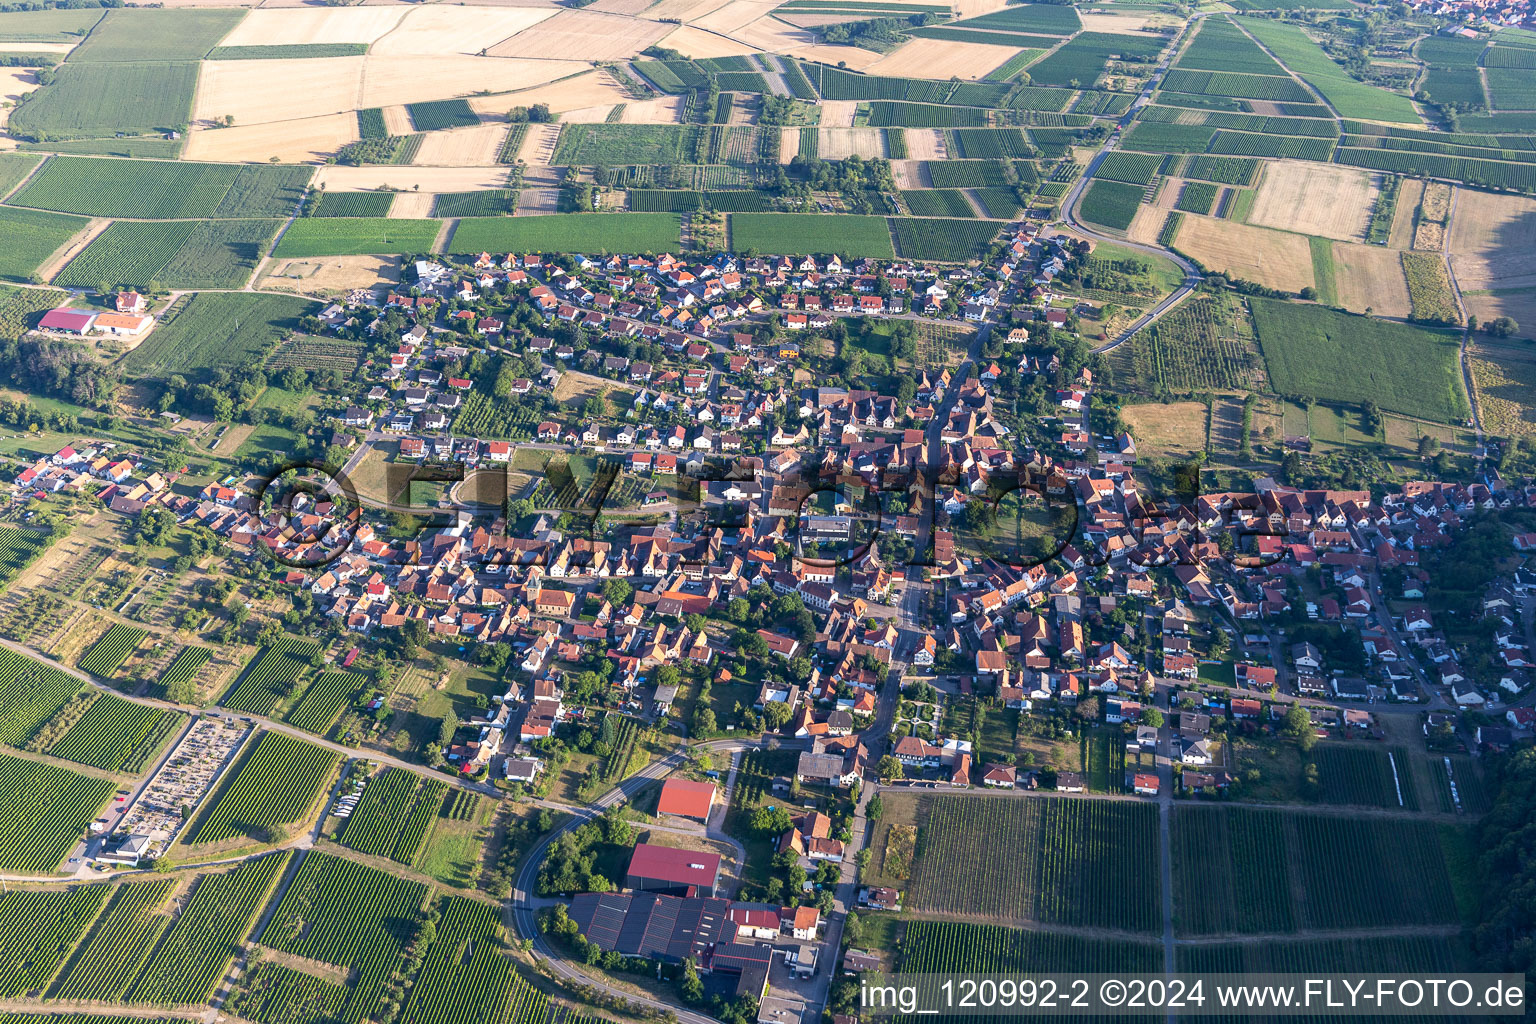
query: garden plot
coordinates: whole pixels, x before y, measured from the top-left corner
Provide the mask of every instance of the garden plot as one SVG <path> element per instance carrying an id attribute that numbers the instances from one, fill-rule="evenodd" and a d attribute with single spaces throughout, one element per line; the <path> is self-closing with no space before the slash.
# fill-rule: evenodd
<path id="1" fill-rule="evenodd" d="M 278 45 L 351 42 L 372 43 L 396 27 L 409 9 L 404 7 L 322 7 L 294 10 L 259 9 L 251 11 L 220 43 L 224 46 L 257 45 Z"/>
<path id="2" fill-rule="evenodd" d="M 515 60 L 456 55 L 413 55 L 382 57 L 371 55 L 366 58 L 360 102 L 355 105 L 365 108 L 469 96 L 476 93 L 514 92 L 557 80 L 587 69 L 590 65 L 582 61 L 554 60 Z"/>
<path id="3" fill-rule="evenodd" d="M 431 132 L 426 134 L 412 163 L 420 166 L 465 167 L 487 166 L 495 164 L 509 127 L 503 123 L 489 123 L 473 127 Z"/>
<path id="4" fill-rule="evenodd" d="M 953 78 L 980 79 L 1019 52 L 1017 47 L 991 45 L 934 38 L 914 38 L 897 48 L 869 67 L 870 74 L 927 79 L 948 79 Z"/>
<path id="5" fill-rule="evenodd" d="M 1369 307 L 1377 316 L 1406 317 L 1410 312 L 1410 302 L 1399 253 L 1387 247 L 1339 242 L 1332 246 L 1337 303 L 1352 312 L 1363 312 Z"/>
<path id="6" fill-rule="evenodd" d="M 669 26 L 627 17 L 584 10 L 564 10 L 537 25 L 489 48 L 486 52 L 491 57 L 561 58 L 587 61 L 620 60 L 632 57 L 668 34 Z M 475 16 L 483 12 L 477 8 L 462 8 Z"/>
<path id="7" fill-rule="evenodd" d="M 1293 292 L 1314 285 L 1310 245 L 1304 235 L 1253 227 L 1205 216 L 1185 214 L 1176 242 L 1180 251 L 1200 261 L 1212 273 L 1226 273 L 1273 288 Z"/>
<path id="8" fill-rule="evenodd" d="M 276 156 L 283 163 L 321 162 L 332 156 L 343 146 L 358 139 L 357 118 L 352 111 L 297 119 L 214 129 L 195 129 L 188 133 L 183 159 L 197 161 L 233 162 L 265 162 Z"/>
<path id="9" fill-rule="evenodd" d="M 277 121 L 283 122 L 351 111 L 357 106 L 366 57 L 214 61 L 202 61 L 193 118 L 206 121 L 232 116 L 237 127 Z"/>
<path id="10" fill-rule="evenodd" d="M 885 157 L 885 152 L 883 132 L 876 128 L 823 128 L 819 130 L 818 155 L 823 160 L 839 160 L 855 155 L 868 159 Z"/>
<path id="11" fill-rule="evenodd" d="M 380 55 L 429 55 L 494 53 L 496 45 L 554 15 L 549 8 L 497 8 L 452 6 L 437 4 L 410 8 L 397 28 L 376 41 L 369 53 Z M 562 56 L 552 52 L 547 56 Z"/>
<path id="12" fill-rule="evenodd" d="M 1309 161 L 1279 160 L 1269 165 L 1248 218 L 1249 223 L 1346 241 L 1363 241 L 1378 191 L 1376 176 L 1340 166 Z"/>
<path id="13" fill-rule="evenodd" d="M 331 165 L 320 169 L 314 186 L 331 191 L 371 191 L 386 187 L 409 191 L 432 192 L 460 192 L 504 187 L 507 179 L 508 167 L 494 166 L 467 168 L 454 168 L 387 165 L 349 167 L 340 165 Z"/>

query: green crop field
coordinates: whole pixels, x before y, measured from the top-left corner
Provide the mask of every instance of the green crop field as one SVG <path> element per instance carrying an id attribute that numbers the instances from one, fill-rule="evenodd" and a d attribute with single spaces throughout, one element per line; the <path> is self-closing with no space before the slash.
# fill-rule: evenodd
<path id="1" fill-rule="evenodd" d="M 1157 122 L 1139 121 L 1126 133 L 1123 144 L 1126 149 L 1157 153 L 1201 153 L 1206 149 L 1215 133 L 1214 129 L 1198 125 L 1183 125 Z"/>
<path id="2" fill-rule="evenodd" d="M 189 900 L 127 996 L 127 1002 L 169 1005 L 204 1003 L 214 994 L 289 861 L 290 851 L 281 851 L 246 861 L 227 873 L 202 876 L 196 883 Z"/>
<path id="3" fill-rule="evenodd" d="M 904 903 L 914 911 L 962 915 L 966 917 L 1026 919 L 1046 923 L 1147 932 L 1161 930 L 1161 896 L 1155 874 L 1150 873 L 1134 886 L 1105 887 L 1102 880 L 1136 851 L 1151 849 L 1156 845 L 1157 809 L 1150 804 L 1060 799 L 933 798 L 921 823 L 921 845 Z M 1017 851 L 1007 859 L 987 855 L 987 851 L 1002 849 Z"/>
<path id="4" fill-rule="evenodd" d="M 95 288 L 100 283 L 116 286 L 146 288 L 151 281 L 157 281 L 160 271 L 181 248 L 197 224 L 193 221 L 119 221 L 113 223 L 72 260 L 56 278 L 55 283 L 66 287 Z"/>
<path id="5" fill-rule="evenodd" d="M 201 374 L 219 367 L 230 369 L 257 364 L 281 338 L 295 330 L 300 319 L 318 309 L 316 303 L 293 297 L 260 294 L 207 292 L 191 296 L 181 310 L 168 318 L 142 343 L 124 357 L 125 367 L 133 374 L 148 377 L 163 377 L 174 373 Z"/>
<path id="6" fill-rule="evenodd" d="M 429 131 L 478 125 L 480 121 L 466 99 L 448 99 L 436 101 L 408 104 L 407 109 L 414 127 L 418 131 Z"/>
<path id="7" fill-rule="evenodd" d="M 438 779 L 422 779 L 413 773 L 391 767 L 381 772 L 366 784 L 362 798 L 347 821 L 339 842 L 360 852 L 388 858 L 404 864 L 411 864 L 424 839 L 426 830 L 442 809 L 446 786 Z"/>
<path id="8" fill-rule="evenodd" d="M 51 666 L 7 649 L 0 648 L 0 743 L 15 747 L 21 747 L 44 722 L 52 718 L 81 687 L 78 680 Z"/>
<path id="9" fill-rule="evenodd" d="M 1142 186 L 1148 185 L 1157 174 L 1163 158 L 1157 154 L 1109 152 L 1094 173 L 1095 179 L 1103 179 Z"/>
<path id="10" fill-rule="evenodd" d="M 202 668 L 212 657 L 212 649 L 195 645 L 182 648 L 157 680 L 151 684 L 149 695 L 162 699 L 170 686 L 195 678 Z"/>
<path id="11" fill-rule="evenodd" d="M 287 636 L 283 636 L 263 649 L 259 657 L 255 658 L 241 678 L 221 701 L 222 705 L 233 710 L 266 715 L 292 690 L 299 677 L 309 668 L 310 660 L 319 651 L 319 645 L 313 641 Z"/>
<path id="12" fill-rule="evenodd" d="M 181 716 L 170 710 L 126 700 L 110 693 L 102 693 L 79 720 L 48 751 L 53 756 L 108 770 L 121 770 L 138 753 L 145 746 L 162 741 L 169 725 L 181 721 Z"/>
<path id="13" fill-rule="evenodd" d="M 197 63 L 95 64 L 69 62 L 55 70 L 52 83 L 33 92 L 11 113 L 7 129 L 16 136 L 30 141 L 59 138 L 109 137 L 118 133 L 133 135 L 163 132 L 188 123 L 199 70 Z"/>
<path id="14" fill-rule="evenodd" d="M 1260 18 L 1245 17 L 1240 19 L 1242 26 L 1289 68 L 1314 88 L 1344 117 L 1422 125 L 1422 121 L 1407 97 L 1354 80 L 1315 43 L 1308 39 L 1299 28 Z"/>
<path id="15" fill-rule="evenodd" d="M 79 659 L 78 667 L 97 676 L 110 677 L 131 654 L 148 634 L 146 630 L 121 623 L 113 623 L 103 636 Z"/>
<path id="16" fill-rule="evenodd" d="M 1277 101 L 1308 102 L 1312 97 L 1306 89 L 1290 77 L 1259 75 L 1214 71 L 1174 70 L 1166 76 L 1162 87 L 1175 92 Z"/>
<path id="17" fill-rule="evenodd" d="M 1028 72 L 1035 86 L 1088 87 L 1102 74 L 1109 60 L 1116 55 L 1127 61 L 1153 61 L 1166 44 L 1164 39 L 1148 36 L 1134 36 L 1093 32 L 1083 32 L 1054 52 L 1029 67 Z"/>
<path id="18" fill-rule="evenodd" d="M 519 217 L 466 218 L 459 221 L 447 248 L 450 253 L 478 253 L 482 251 L 524 252 L 550 252 L 573 251 L 601 253 L 676 251 L 682 231 L 680 217 L 674 213 L 601 213 Z"/>
<path id="19" fill-rule="evenodd" d="M 357 692 L 363 682 L 362 678 L 352 673 L 337 670 L 324 672 L 307 688 L 303 695 L 286 717 L 286 722 L 323 736 L 335 721 L 341 711 Z"/>
<path id="20" fill-rule="evenodd" d="M 1426 821 L 1246 809 L 1189 807 L 1175 811 L 1172 831 L 1176 921 L 1181 933 L 1261 932 L 1451 924 L 1459 920 L 1438 826 Z M 1391 857 L 1399 870 L 1380 873 L 1369 866 L 1376 857 Z"/>
<path id="21" fill-rule="evenodd" d="M 743 213 L 730 215 L 730 235 L 733 248 L 741 253 L 749 250 L 764 254 L 833 253 L 847 257 L 877 257 L 893 258 L 895 254 L 887 218 L 874 216 L 761 213 Z"/>
<path id="22" fill-rule="evenodd" d="M 85 1000 L 118 1001 L 155 948 L 161 934 L 170 923 L 170 918 L 156 913 L 166 901 L 177 882 L 171 879 L 117 886 L 104 912 L 49 991 L 50 998 L 70 1001 Z"/>
<path id="23" fill-rule="evenodd" d="M 435 940 L 428 949 L 397 1024 L 518 1024 L 531 1024 L 544 1020 L 549 1011 L 546 995 L 523 980 L 504 951 L 504 931 L 499 908 L 455 896 L 447 899 Z M 563 1024 L 595 1024 L 592 1020 L 574 1021 L 568 1015 Z"/>
<path id="24" fill-rule="evenodd" d="M 1193 158 L 1180 174 L 1184 177 L 1235 185 L 1251 185 L 1260 167 L 1260 160 L 1236 157 L 1199 155 Z"/>
<path id="25" fill-rule="evenodd" d="M 984 216 L 995 219 L 1009 219 L 1019 216 L 1023 209 L 1014 190 L 1010 188 L 1000 187 L 975 188 L 972 193 L 982 207 Z"/>
<path id="26" fill-rule="evenodd" d="M 328 192 L 322 194 L 314 206 L 311 216 L 329 218 L 387 217 L 395 197 L 393 192 Z"/>
<path id="27" fill-rule="evenodd" d="M 1067 934 L 1027 931 L 991 925 L 951 921 L 915 920 L 905 923 L 898 964 L 901 972 L 941 974 L 1040 972 L 1132 972 L 1155 973 L 1162 970 L 1162 949 L 1154 944 L 1124 940 L 1090 938 Z M 984 1017 L 977 1020 L 993 1021 L 1008 1018 Z"/>
<path id="28" fill-rule="evenodd" d="M 0 40 L 36 42 L 74 42 L 87 33 L 103 17 L 103 11 L 95 7 L 74 9 L 61 7 L 54 9 L 0 13 Z"/>
<path id="29" fill-rule="evenodd" d="M 694 162 L 703 138 L 703 128 L 693 125 L 571 124 L 562 129 L 552 162 L 563 165 L 677 164 Z"/>
<path id="30" fill-rule="evenodd" d="M 105 804 L 115 788 L 111 781 L 82 775 L 51 765 L 0 754 L 0 810 L 11 825 L 0 836 L 0 869 L 41 874 L 54 870 L 85 832 L 87 825 Z"/>
<path id="31" fill-rule="evenodd" d="M 4 245 L 0 247 L 0 278 L 16 281 L 26 281 L 57 250 L 73 235 L 85 227 L 87 222 L 77 217 L 41 211 L 0 207 L 0 237 L 4 237 Z"/>
<path id="32" fill-rule="evenodd" d="M 209 53 L 208 60 L 223 60 L 322 58 L 366 55 L 369 45 L 365 43 L 310 43 L 305 44 L 255 45 L 226 46 L 216 47 Z"/>
<path id="33" fill-rule="evenodd" d="M 897 217 L 890 220 L 901 256 L 912 259 L 962 262 L 979 257 L 991 241 L 997 237 L 1001 225 L 991 221 L 914 218 Z"/>
<path id="34" fill-rule="evenodd" d="M 1268 940 L 1250 943 L 1202 943 L 1179 946 L 1176 951 L 1176 969 L 1181 972 L 1218 973 L 1255 973 L 1280 972 L 1302 974 L 1315 971 L 1372 973 L 1411 972 L 1421 975 L 1449 974 L 1473 969 L 1466 948 L 1457 937 L 1430 935 L 1375 935 L 1324 939 Z M 1237 1014 L 1211 1020 L 1231 1024 L 1248 1018 Z"/>
<path id="35" fill-rule="evenodd" d="M 52 544 L 53 534 L 45 531 L 11 526 L 0 526 L 0 590 L 23 569 L 29 565 Z M 31 308 L 45 309 L 62 300 L 64 293 L 41 289 L 16 289 L 0 288 L 0 337 L 17 336 L 21 333 L 15 320 L 18 315 L 25 317 L 23 310 Z"/>
<path id="36" fill-rule="evenodd" d="M 690 212 L 702 208 L 704 200 L 702 192 L 689 190 L 631 189 L 628 194 L 629 209 L 638 212 Z"/>
<path id="37" fill-rule="evenodd" d="M 953 140 L 955 151 L 964 159 L 1027 158 L 1035 156 L 1034 149 L 1022 130 L 1017 128 L 955 128 L 947 132 L 948 137 Z M 1033 132 L 1032 136 L 1043 151 L 1046 147 Z"/>
<path id="38" fill-rule="evenodd" d="M 1319 400 L 1352 403 L 1374 400 L 1382 409 L 1450 424 L 1464 420 L 1468 409 L 1458 364 L 1459 343 L 1455 335 L 1272 299 L 1255 297 L 1250 302 L 1257 332 L 1273 388 L 1281 394 L 1308 396 Z"/>
<path id="39" fill-rule="evenodd" d="M 1493 107 L 1502 110 L 1536 110 L 1536 81 L 1527 68 L 1494 67 L 1485 69 L 1488 91 Z"/>
<path id="40" fill-rule="evenodd" d="M 9 194 L 36 168 L 43 158 L 39 155 L 23 153 L 0 153 L 0 199 Z"/>
<path id="41" fill-rule="evenodd" d="M 934 188 L 957 188 L 1007 185 L 1008 179 L 1001 160 L 954 160 L 950 161 L 928 161 L 924 165 Z"/>
<path id="42" fill-rule="evenodd" d="M 1431 67 L 1427 71 L 1420 88 L 1431 102 L 1483 106 L 1487 105 L 1481 76 L 1476 68 L 1455 69 Z M 1491 90 L 1494 86 L 1493 70 L 1489 70 Z"/>
<path id="43" fill-rule="evenodd" d="M 1203 182 L 1188 182 L 1182 188 L 1175 205 L 1175 209 L 1201 214 L 1209 214 L 1221 190 L 1219 186 Z"/>
<path id="44" fill-rule="evenodd" d="M 215 843 L 241 836 L 262 840 L 263 834 L 298 822 L 329 783 L 341 755 L 282 733 L 262 732 L 194 827 L 187 845 Z"/>
<path id="45" fill-rule="evenodd" d="M 1468 159 L 1464 157 L 1374 149 L 1340 147 L 1336 158 L 1339 163 L 1400 173 L 1431 176 L 1459 180 L 1469 184 L 1512 189 L 1525 192 L 1536 192 L 1536 165 L 1503 161 Z"/>
<path id="46" fill-rule="evenodd" d="M 438 194 L 435 198 L 432 213 L 433 217 L 450 218 L 493 216 L 513 213 L 519 193 L 508 189 L 493 189 L 480 191 Z"/>
<path id="47" fill-rule="evenodd" d="M 1228 20 L 1214 16 L 1203 19 L 1192 43 L 1183 52 L 1174 66 L 1178 69 L 1236 72 L 1266 75 L 1284 75 L 1285 71 L 1254 42 Z"/>
<path id="48" fill-rule="evenodd" d="M 1049 4 L 1019 4 L 996 12 L 957 22 L 956 26 L 989 30 L 1031 32 L 1060 36 L 1070 35 L 1081 29 L 1081 21 L 1074 8 Z"/>
<path id="49" fill-rule="evenodd" d="M 111 9 L 81 45 L 70 53 L 70 62 L 132 62 L 201 60 L 246 13 L 238 9 L 130 9 Z"/>
<path id="50" fill-rule="evenodd" d="M 1323 744 L 1311 752 L 1311 760 L 1317 766 L 1321 800 L 1327 803 L 1383 806 L 1395 809 L 1418 810 L 1418 794 L 1406 753 L 1400 746 L 1389 749 L 1358 744 Z"/>
<path id="51" fill-rule="evenodd" d="M 986 111 L 976 107 L 954 106 L 896 101 L 871 101 L 869 125 L 875 127 L 887 127 L 891 126 L 948 128 L 957 127 L 984 127 L 987 123 Z"/>
<path id="52" fill-rule="evenodd" d="M 107 885 L 86 885 L 72 888 L 43 891 L 11 891 L 0 900 L 0 998 L 13 999 L 24 996 L 31 990 L 44 988 L 64 958 L 100 911 L 107 895 Z"/>
<path id="53" fill-rule="evenodd" d="M 1252 322 L 1241 299 L 1218 294 L 1198 297 L 1179 305 L 1123 346 L 1131 357 L 1132 377 L 1145 392 L 1190 392 L 1203 389 L 1248 389 L 1254 387 L 1261 361 L 1253 341 Z M 1172 213 L 1169 219 L 1182 218 L 1182 214 Z"/>
<path id="54" fill-rule="evenodd" d="M 260 1024 L 312 1024 L 340 1020 L 351 991 L 343 985 L 267 960 L 253 963 L 223 1005 L 226 1012 Z"/>
<path id="55" fill-rule="evenodd" d="M 130 161 L 84 157 L 53 157 L 11 200 L 14 205 L 101 217 L 153 219 L 231 217 L 281 217 L 292 211 L 313 172 L 312 168 L 277 165 L 196 164 L 159 161 Z"/>
<path id="56" fill-rule="evenodd" d="M 294 221 L 283 234 L 273 254 L 277 257 L 301 257 L 382 254 L 409 254 L 430 252 L 443 225 L 440 221 L 425 219 L 395 219 L 384 217 L 360 217 L 356 218 L 308 218 Z"/>
<path id="57" fill-rule="evenodd" d="M 279 951 L 346 968 L 356 973 L 347 986 L 348 1002 L 335 1020 L 353 1024 L 374 1014 L 389 978 L 414 932 L 428 888 L 333 855 L 312 851 L 308 853 L 263 934 L 263 943 Z"/>
<path id="58" fill-rule="evenodd" d="M 1088 221 L 1122 231 L 1129 226 L 1141 202 L 1145 188 L 1113 181 L 1095 179 L 1090 185 L 1079 206 L 1079 213 Z"/>
<path id="59" fill-rule="evenodd" d="M 975 212 L 960 189 L 929 189 L 927 190 L 907 190 L 900 193 L 912 215 L 966 218 L 975 217 Z"/>
<path id="60" fill-rule="evenodd" d="M 1416 252 L 1404 252 L 1401 258 L 1411 302 L 1412 318 L 1419 322 L 1440 325 L 1459 325 L 1461 321 L 1455 301 L 1444 256 L 1438 253 Z"/>
<path id="61" fill-rule="evenodd" d="M 1248 156 L 1288 157 L 1292 158 L 1324 161 L 1329 160 L 1334 150 L 1335 140 L 1331 138 L 1287 136 L 1223 130 L 1218 130 L 1210 142 L 1210 152 L 1217 154 L 1231 154 Z"/>

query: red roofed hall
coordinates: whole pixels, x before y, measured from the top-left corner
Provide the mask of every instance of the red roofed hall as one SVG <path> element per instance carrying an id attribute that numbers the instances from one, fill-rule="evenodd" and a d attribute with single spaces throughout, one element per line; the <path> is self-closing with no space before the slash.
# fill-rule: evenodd
<path id="1" fill-rule="evenodd" d="M 714 896 L 722 858 L 719 854 L 672 848 L 640 843 L 636 846 L 626 873 L 625 888 L 683 896 Z"/>
<path id="2" fill-rule="evenodd" d="M 83 334 L 89 330 L 95 320 L 96 314 L 89 311 L 57 308 L 47 312 L 40 321 L 40 329 L 47 330 Z"/>
<path id="3" fill-rule="evenodd" d="M 671 814 L 707 822 L 712 811 L 716 793 L 715 784 L 679 778 L 669 778 L 663 783 L 657 807 L 658 814 Z"/>

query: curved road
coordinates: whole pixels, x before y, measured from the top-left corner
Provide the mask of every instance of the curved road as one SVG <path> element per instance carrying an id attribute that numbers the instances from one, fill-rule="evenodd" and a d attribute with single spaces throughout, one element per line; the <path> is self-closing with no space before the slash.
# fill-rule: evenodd
<path id="1" fill-rule="evenodd" d="M 1145 244 L 1105 234 L 1084 224 L 1077 216 L 1076 208 L 1082 195 L 1101 163 L 1114 149 L 1121 133 L 1141 107 L 1148 103 L 1184 41 L 1182 37 L 1173 47 L 1173 53 L 1160 62 L 1138 99 L 1124 116 L 1118 126 L 1073 185 L 1062 203 L 1063 219 L 1075 233 L 1100 241 L 1171 260 L 1184 271 L 1185 278 L 1181 286 L 1142 316 L 1116 338 L 1092 350 L 1100 353 L 1110 351 L 1127 341 L 1138 332 L 1159 319 L 1189 296 L 1203 279 L 1202 273 L 1187 259 L 1165 247 Z M 1203 15 L 1198 14 L 1189 21 L 1193 27 Z"/>

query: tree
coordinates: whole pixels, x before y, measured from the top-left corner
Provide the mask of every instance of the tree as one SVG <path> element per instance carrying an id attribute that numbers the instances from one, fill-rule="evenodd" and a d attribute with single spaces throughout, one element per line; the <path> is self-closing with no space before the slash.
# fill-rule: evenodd
<path id="1" fill-rule="evenodd" d="M 179 679 L 167 685 L 166 690 L 166 699 L 176 704 L 192 704 L 196 702 L 198 693 L 196 684 L 193 679 Z"/>
<path id="2" fill-rule="evenodd" d="M 633 594 L 633 587 L 627 580 L 615 577 L 605 581 L 602 590 L 604 598 L 616 608 L 628 606 Z"/>
<path id="3" fill-rule="evenodd" d="M 450 708 L 441 720 L 438 741 L 439 747 L 445 750 L 451 746 L 454 736 L 459 727 L 459 721 L 454 711 Z"/>
<path id="4" fill-rule="evenodd" d="M 1090 723 L 1098 721 L 1100 713 L 1100 705 L 1097 697 L 1089 697 L 1080 701 L 1074 711 L 1074 716 L 1081 722 Z"/>
<path id="5" fill-rule="evenodd" d="M 904 771 L 901 762 L 891 755 L 887 754 L 881 757 L 877 764 L 877 775 L 881 782 L 904 778 Z"/>
<path id="6" fill-rule="evenodd" d="M 866 806 L 866 819 L 872 822 L 880 820 L 883 815 L 883 800 L 879 795 L 875 795 Z"/>
<path id="7" fill-rule="evenodd" d="M 764 705 L 763 716 L 769 728 L 776 731 L 782 728 L 790 720 L 792 713 L 788 704 L 782 701 L 769 701 Z"/>
<path id="8" fill-rule="evenodd" d="M 769 808 L 761 807 L 754 809 L 749 820 L 749 826 L 754 834 L 761 836 L 780 836 L 794 826 L 788 810 L 782 807 Z"/>
<path id="9" fill-rule="evenodd" d="M 693 958 L 689 957 L 685 961 L 682 975 L 679 984 L 680 995 L 684 1002 L 694 1004 L 702 1002 L 704 997 L 704 988 L 695 966 Z"/>
<path id="10" fill-rule="evenodd" d="M 1504 338 L 1514 335 L 1519 329 L 1519 324 L 1510 316 L 1501 316 L 1489 322 L 1485 328 L 1488 334 L 1495 337 Z"/>
<path id="11" fill-rule="evenodd" d="M 1143 724 L 1156 728 L 1160 728 L 1164 723 L 1165 719 L 1163 713 L 1155 707 L 1145 708 L 1142 714 L 1142 718 Z"/>

